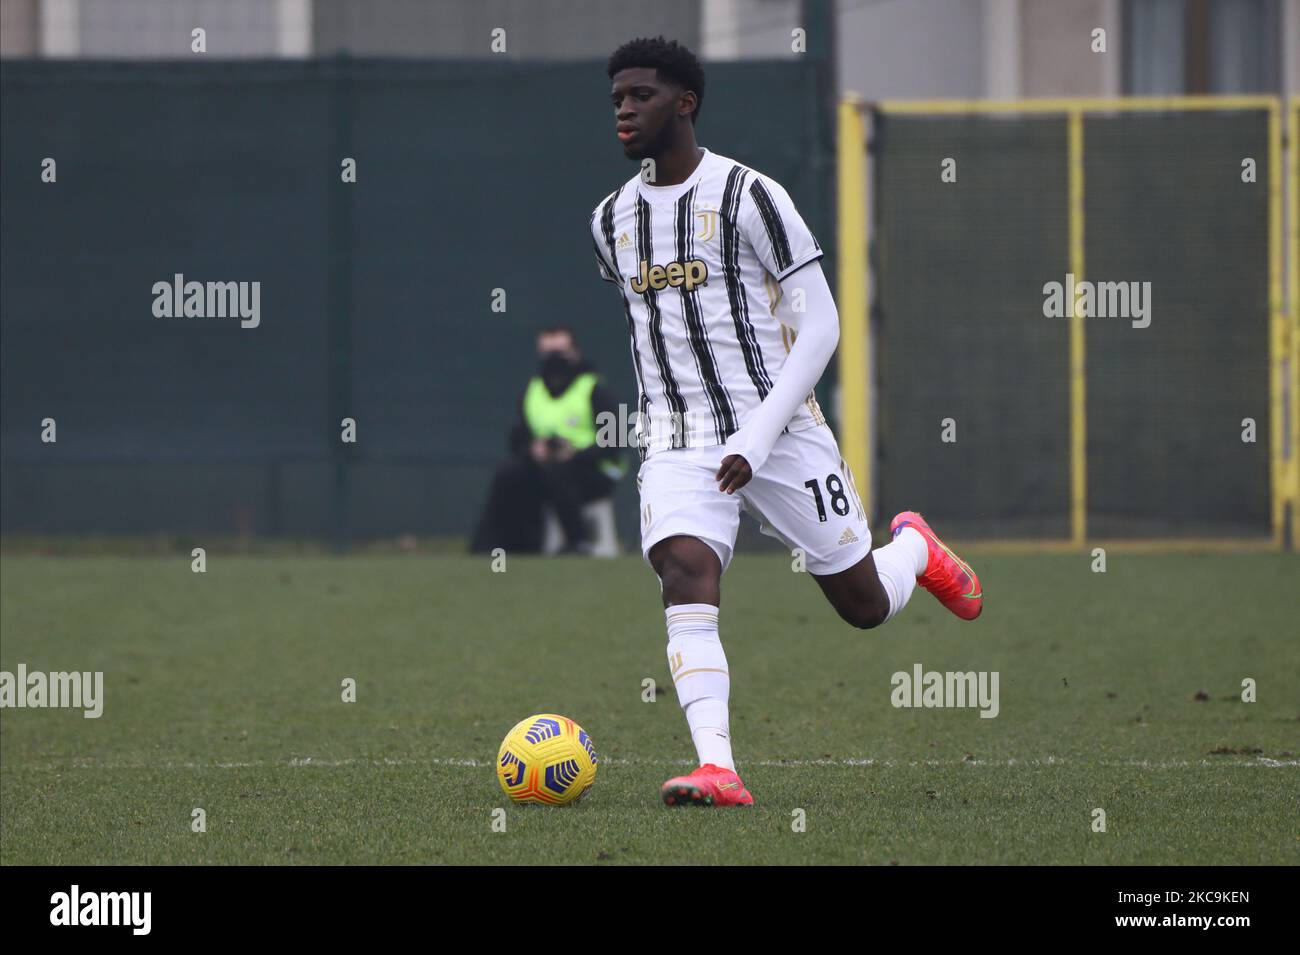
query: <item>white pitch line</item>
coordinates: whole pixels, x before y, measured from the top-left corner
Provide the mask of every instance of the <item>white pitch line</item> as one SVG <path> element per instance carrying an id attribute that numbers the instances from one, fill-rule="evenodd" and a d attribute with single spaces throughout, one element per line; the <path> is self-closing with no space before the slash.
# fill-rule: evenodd
<path id="1" fill-rule="evenodd" d="M 874 767 L 890 768 L 943 767 L 962 765 L 999 768 L 1057 766 L 1157 769 L 1217 767 L 1253 767 L 1272 768 L 1300 766 L 1300 759 L 1276 759 L 1260 756 L 1253 759 L 1147 760 L 1118 760 L 1090 761 L 1048 756 L 1040 758 L 994 760 L 970 759 L 938 759 L 903 761 L 890 759 L 858 758 L 801 760 L 762 760 L 742 761 L 740 765 L 777 768 Z M 313 757 L 297 757 L 286 760 L 227 762 L 209 762 L 114 763 L 77 758 L 68 763 L 47 763 L 30 767 L 51 770 L 69 769 L 142 770 L 261 769 L 268 768 L 339 768 L 351 766 L 447 766 L 475 768 L 495 768 L 495 761 L 470 758 L 452 758 L 432 757 L 427 759 L 387 758 L 318 759 Z M 601 765 L 626 766 L 694 766 L 694 762 L 687 759 L 645 759 L 601 758 Z"/>

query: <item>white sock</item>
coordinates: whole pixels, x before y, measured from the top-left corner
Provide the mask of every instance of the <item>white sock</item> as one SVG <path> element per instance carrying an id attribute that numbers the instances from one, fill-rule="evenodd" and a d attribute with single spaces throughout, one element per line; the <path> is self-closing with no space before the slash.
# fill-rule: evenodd
<path id="1" fill-rule="evenodd" d="M 684 710 L 701 765 L 708 763 L 734 770 L 728 720 L 729 670 L 718 634 L 718 607 L 707 604 L 682 604 L 668 607 L 665 612 L 668 632 L 668 659 L 679 702 Z"/>
<path id="2" fill-rule="evenodd" d="M 872 551 L 878 575 L 889 600 L 890 607 L 886 622 L 894 617 L 907 603 L 915 587 L 918 575 L 924 572 L 928 554 L 924 539 L 911 527 L 904 529 L 893 542 Z M 919 571 L 914 543 L 919 543 L 923 557 L 919 564 Z"/>
<path id="3" fill-rule="evenodd" d="M 914 574 L 918 577 L 924 573 L 928 564 L 929 550 L 925 538 L 912 525 L 902 529 L 890 545 L 899 544 L 903 545 L 912 556 L 916 569 Z"/>

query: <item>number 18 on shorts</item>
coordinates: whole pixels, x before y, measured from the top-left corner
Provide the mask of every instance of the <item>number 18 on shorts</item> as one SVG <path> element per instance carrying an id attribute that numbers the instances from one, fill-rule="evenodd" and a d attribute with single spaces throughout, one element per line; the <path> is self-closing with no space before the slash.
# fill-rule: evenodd
<path id="1" fill-rule="evenodd" d="M 742 507 L 760 522 L 761 532 L 803 552 L 808 573 L 827 576 L 850 568 L 870 552 L 871 540 L 866 516 L 851 475 L 829 426 L 822 424 L 779 436 L 767 461 L 747 485 L 732 495 L 719 491 L 715 476 L 723 456 L 723 445 L 655 452 L 643 462 L 638 476 L 643 557 L 658 541 L 677 535 L 698 537 L 714 548 L 725 572 L 733 553 Z"/>

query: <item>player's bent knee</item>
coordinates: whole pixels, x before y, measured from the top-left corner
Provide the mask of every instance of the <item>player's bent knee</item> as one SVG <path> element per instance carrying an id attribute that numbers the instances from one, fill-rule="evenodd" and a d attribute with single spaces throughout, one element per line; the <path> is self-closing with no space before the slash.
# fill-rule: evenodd
<path id="1" fill-rule="evenodd" d="M 716 577 L 710 578 L 708 574 L 693 570 L 697 565 L 668 560 L 665 564 L 660 576 L 665 604 L 698 603 L 715 602 L 718 588 Z"/>
<path id="2" fill-rule="evenodd" d="M 716 603 L 719 589 L 720 563 L 712 548 L 699 539 L 684 537 L 673 537 L 656 545 L 651 551 L 651 563 L 660 579 L 664 600 L 667 605 L 686 603 Z"/>
<path id="3" fill-rule="evenodd" d="M 848 607 L 836 607 L 841 617 L 852 626 L 858 629 L 868 630 L 881 626 L 889 617 L 889 607 L 887 601 L 880 601 L 868 598 L 854 603 Z"/>

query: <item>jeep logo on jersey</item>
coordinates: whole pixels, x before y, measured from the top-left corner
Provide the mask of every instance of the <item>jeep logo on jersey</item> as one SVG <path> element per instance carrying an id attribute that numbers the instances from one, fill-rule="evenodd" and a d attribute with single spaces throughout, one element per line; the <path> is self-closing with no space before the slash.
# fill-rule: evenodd
<path id="1" fill-rule="evenodd" d="M 638 294 L 644 294 L 648 289 L 661 290 L 667 287 L 684 287 L 687 292 L 707 282 L 708 274 L 707 264 L 703 260 L 696 259 L 685 262 L 672 262 L 665 266 L 650 266 L 646 259 L 640 262 L 638 276 L 631 281 L 630 288 Z"/>

